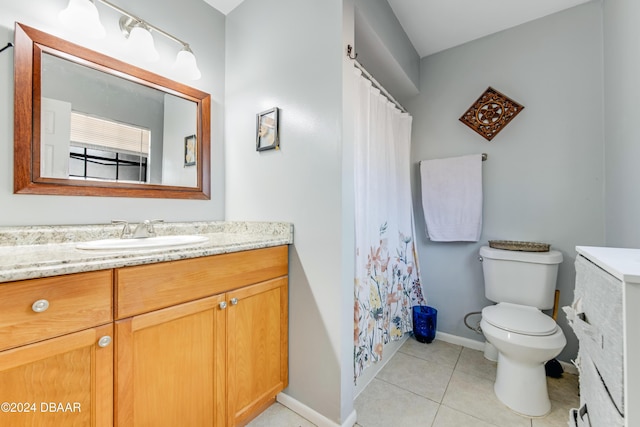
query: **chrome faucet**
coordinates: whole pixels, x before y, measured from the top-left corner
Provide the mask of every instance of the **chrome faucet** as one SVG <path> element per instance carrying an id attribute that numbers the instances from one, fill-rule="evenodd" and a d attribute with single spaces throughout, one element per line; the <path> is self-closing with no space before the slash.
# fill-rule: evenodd
<path id="1" fill-rule="evenodd" d="M 130 226 L 128 222 L 124 220 L 112 220 L 111 223 L 114 224 L 123 224 L 124 226 L 120 236 L 120 238 L 125 239 L 131 238 L 131 230 Z"/>
<path id="2" fill-rule="evenodd" d="M 122 239 L 137 238 L 144 238 L 155 237 L 156 233 L 154 228 L 154 224 L 163 222 L 163 220 L 157 219 L 153 220 L 145 220 L 137 225 L 132 233 L 130 225 L 127 221 L 121 220 L 112 220 L 112 224 L 123 224 L 124 226 L 120 236 Z"/>
<path id="3" fill-rule="evenodd" d="M 155 220 L 145 220 L 137 225 L 132 234 L 132 238 L 142 238 L 155 237 L 156 233 L 153 224 L 158 223 L 162 223 L 164 220 L 157 219 Z"/>

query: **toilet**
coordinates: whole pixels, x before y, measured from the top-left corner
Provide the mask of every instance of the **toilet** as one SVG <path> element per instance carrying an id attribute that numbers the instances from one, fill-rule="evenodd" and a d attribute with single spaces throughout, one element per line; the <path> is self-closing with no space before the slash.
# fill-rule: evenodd
<path id="1" fill-rule="evenodd" d="M 552 318 L 541 311 L 553 308 L 558 268 L 563 258 L 559 251 L 537 252 L 510 251 L 483 246 L 478 253 L 482 262 L 486 297 L 497 304 L 486 307 L 482 310 L 481 328 L 486 340 L 496 348 L 498 353 L 497 373 L 494 388 L 495 393 L 500 401 L 517 413 L 532 417 L 543 416 L 550 412 L 551 406 L 547 389 L 545 363 L 558 355 L 566 345 L 566 339 L 561 329 Z"/>

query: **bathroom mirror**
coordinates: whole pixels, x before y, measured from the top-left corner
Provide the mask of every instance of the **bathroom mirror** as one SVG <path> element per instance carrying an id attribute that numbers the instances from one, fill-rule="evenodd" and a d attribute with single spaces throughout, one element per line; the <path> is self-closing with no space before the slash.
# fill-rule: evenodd
<path id="1" fill-rule="evenodd" d="M 16 22 L 14 64 L 15 96 L 14 115 L 14 193 L 31 194 L 106 196 L 201 199 L 210 199 L 210 95 L 192 88 Z"/>

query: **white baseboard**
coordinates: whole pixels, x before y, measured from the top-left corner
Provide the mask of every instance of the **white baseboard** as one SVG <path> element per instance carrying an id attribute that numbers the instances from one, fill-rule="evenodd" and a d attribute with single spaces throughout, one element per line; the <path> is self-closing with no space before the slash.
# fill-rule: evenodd
<path id="1" fill-rule="evenodd" d="M 357 420 L 355 408 L 341 425 L 327 418 L 311 408 L 288 395 L 281 392 L 276 396 L 276 400 L 283 405 L 307 420 L 319 427 L 353 427 Z"/>
<path id="2" fill-rule="evenodd" d="M 438 331 L 436 333 L 435 339 L 473 349 L 475 350 L 484 351 L 484 341 L 479 341 L 450 334 Z"/>

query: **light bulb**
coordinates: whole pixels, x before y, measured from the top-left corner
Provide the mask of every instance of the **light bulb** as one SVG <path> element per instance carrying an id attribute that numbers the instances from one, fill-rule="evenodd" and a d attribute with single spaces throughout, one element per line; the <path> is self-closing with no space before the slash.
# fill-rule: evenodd
<path id="1" fill-rule="evenodd" d="M 128 52 L 132 57 L 140 59 L 147 62 L 152 62 L 159 59 L 159 55 L 156 49 L 155 49 L 153 37 L 150 32 L 143 25 L 136 25 L 131 30 L 125 45 Z"/>
<path id="2" fill-rule="evenodd" d="M 68 28 L 94 38 L 105 38 L 106 32 L 100 21 L 98 11 L 94 3 L 90 0 L 69 0 L 68 6 L 58 14 L 59 20 Z"/>
<path id="3" fill-rule="evenodd" d="M 174 63 L 173 68 L 174 72 L 182 77 L 187 78 L 191 80 L 197 80 L 201 78 L 201 73 L 197 66 L 196 60 L 195 56 L 189 47 L 185 46 L 177 55 L 176 60 Z"/>

